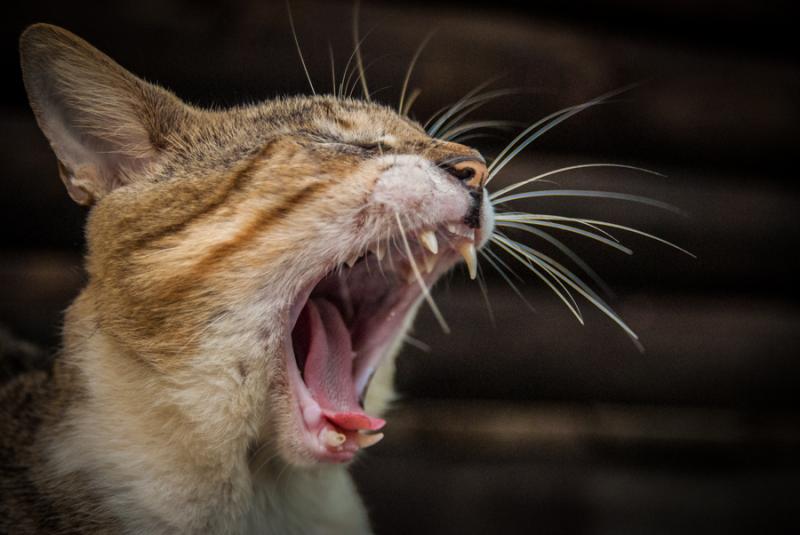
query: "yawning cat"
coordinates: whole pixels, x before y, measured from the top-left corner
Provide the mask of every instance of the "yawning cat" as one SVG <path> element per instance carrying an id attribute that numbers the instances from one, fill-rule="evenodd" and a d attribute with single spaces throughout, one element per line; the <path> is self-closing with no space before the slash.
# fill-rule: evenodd
<path id="1" fill-rule="evenodd" d="M 189 106 L 164 89 L 138 79 L 78 37 L 56 26 L 32 25 L 20 39 L 25 84 L 33 111 L 57 158 L 60 176 L 72 200 L 91 207 L 86 228 L 88 284 L 65 314 L 63 348 L 51 372 L 30 372 L 0 389 L 2 472 L 0 507 L 0 531 L 19 533 L 369 533 L 367 517 L 347 472 L 347 461 L 382 438 L 380 414 L 391 395 L 393 358 L 427 289 L 463 257 L 474 277 L 477 251 L 490 238 L 494 211 L 484 188 L 489 173 L 480 153 L 463 145 L 431 137 L 417 122 L 380 104 L 332 96 L 282 98 L 258 105 L 211 111 Z"/>

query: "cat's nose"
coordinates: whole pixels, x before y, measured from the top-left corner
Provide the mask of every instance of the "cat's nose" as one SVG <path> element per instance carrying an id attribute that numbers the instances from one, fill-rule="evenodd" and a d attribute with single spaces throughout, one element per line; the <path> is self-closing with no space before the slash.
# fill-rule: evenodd
<path id="1" fill-rule="evenodd" d="M 474 158 L 465 158 L 448 162 L 444 167 L 448 173 L 455 177 L 470 189 L 478 190 L 482 189 L 488 176 L 488 171 L 484 162 Z"/>

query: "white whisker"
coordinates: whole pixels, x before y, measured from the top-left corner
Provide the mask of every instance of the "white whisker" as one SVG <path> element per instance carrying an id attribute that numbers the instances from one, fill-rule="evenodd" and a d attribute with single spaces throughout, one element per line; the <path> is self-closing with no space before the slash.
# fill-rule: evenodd
<path id="1" fill-rule="evenodd" d="M 515 275 L 518 279 L 522 280 L 507 264 L 492 251 L 490 250 L 488 245 L 483 249 L 478 252 L 480 253 L 501 276 L 509 285 L 510 287 L 529 309 L 536 313 L 535 308 L 531 305 L 514 283 L 510 279 L 503 270 L 500 265 L 504 266 L 510 272 Z"/>
<path id="2" fill-rule="evenodd" d="M 487 180 L 487 184 L 499 173 L 501 169 L 526 147 L 536 139 L 568 118 L 590 107 L 603 103 L 608 102 L 610 98 L 628 90 L 632 85 L 600 96 L 585 103 L 569 107 L 553 113 L 537 121 L 523 131 L 502 150 L 489 167 L 489 176 Z"/>
<path id="3" fill-rule="evenodd" d="M 492 193 L 489 198 L 493 200 L 506 194 L 509 192 L 531 183 L 538 181 L 552 175 L 559 174 L 579 169 L 608 167 L 634 170 L 662 177 L 666 176 L 650 169 L 623 164 L 607 163 L 589 163 L 564 167 L 546 172 L 512 184 Z"/>
<path id="4" fill-rule="evenodd" d="M 621 241 L 612 234 L 600 227 L 592 224 L 583 219 L 564 216 L 559 216 L 539 214 L 533 214 L 525 212 L 498 212 L 495 217 L 498 221 L 521 222 L 527 222 L 543 220 L 549 220 L 570 222 L 583 225 L 603 235 L 617 244 Z"/>
<path id="5" fill-rule="evenodd" d="M 516 279 L 522 283 L 526 280 L 520 275 L 500 257 L 495 253 L 491 249 L 488 244 L 485 248 L 478 252 L 485 252 L 489 256 L 503 268 L 516 278 Z"/>
<path id="6" fill-rule="evenodd" d="M 349 86 L 353 73 L 350 73 L 350 68 L 357 51 L 363 43 L 369 36 L 372 32 L 374 28 L 368 31 L 360 40 L 356 45 L 354 49 L 349 56 L 345 66 L 339 86 L 339 90 L 338 95 L 340 98 L 344 97 L 344 88 Z"/>
<path id="7" fill-rule="evenodd" d="M 546 221 L 530 221 L 524 224 L 522 223 L 503 221 L 498 221 L 497 225 L 503 227 L 516 228 L 528 232 L 534 232 L 528 225 L 533 225 L 544 226 L 578 234 L 592 239 L 616 249 L 626 254 L 631 255 L 633 251 L 629 248 L 624 246 L 619 243 L 585 230 L 567 225 L 559 224 Z"/>
<path id="8" fill-rule="evenodd" d="M 507 239 L 516 247 L 519 252 L 532 261 L 538 259 L 544 262 L 555 271 L 569 278 L 596 299 L 604 306 L 610 309 L 611 307 L 598 295 L 581 279 L 569 269 L 559 262 L 547 255 L 524 244 L 511 240 L 504 236 Z"/>
<path id="9" fill-rule="evenodd" d="M 328 49 L 330 61 L 331 68 L 332 86 L 332 95 L 336 97 L 336 83 L 335 62 L 334 53 L 332 45 L 330 41 L 328 43 Z"/>
<path id="10" fill-rule="evenodd" d="M 485 132 L 480 132 L 482 133 L 477 133 L 454 137 L 448 141 L 459 143 L 464 143 L 468 140 L 475 139 L 487 139 L 492 138 L 496 139 L 505 140 L 506 137 L 496 134 L 489 133 Z"/>
<path id="11" fill-rule="evenodd" d="M 395 217 L 400 231 L 400 235 L 415 278 L 432 312 L 439 323 L 442 329 L 446 334 L 450 334 L 450 329 L 440 311 L 434 301 L 423 279 L 415 260 L 408 242 L 405 231 L 400 218 L 399 213 L 395 212 Z"/>
<path id="12" fill-rule="evenodd" d="M 520 244 L 511 240 L 499 233 L 495 233 L 490 239 L 499 246 L 544 282 L 563 302 L 581 324 L 584 323 L 580 310 L 573 304 L 574 300 L 569 292 L 563 292 L 557 288 L 549 278 L 544 274 L 549 272 L 546 268 L 542 274 L 542 270 L 541 262 L 537 262 L 539 269 L 531 262 L 529 258 L 522 253 L 518 248 Z M 558 285 L 563 287 L 559 280 Z"/>
<path id="13" fill-rule="evenodd" d="M 552 273 L 562 281 L 589 301 L 599 310 L 616 323 L 625 331 L 639 350 L 644 351 L 643 346 L 639 342 L 636 334 L 613 310 L 608 304 L 593 291 L 578 277 L 565 267 L 553 259 L 546 255 L 522 244 L 516 243 L 519 253 L 529 260 L 535 263 L 541 267 L 548 264 L 553 269 Z"/>
<path id="14" fill-rule="evenodd" d="M 403 80 L 398 107 L 398 112 L 402 115 L 407 115 L 407 111 L 404 107 L 404 102 L 408 87 L 409 82 L 414 68 L 422 52 L 433 36 L 435 32 L 431 31 L 424 38 L 415 51 L 410 62 Z M 410 108 L 410 103 L 408 107 Z"/>
<path id="15" fill-rule="evenodd" d="M 427 344 L 416 338 L 408 334 L 404 334 L 404 341 L 410 345 L 424 352 L 429 353 L 431 352 L 431 347 Z"/>
<path id="16" fill-rule="evenodd" d="M 587 103 L 557 111 L 533 123 L 514 138 L 495 158 L 488 168 L 489 174 L 487 183 L 517 154 L 530 143 L 544 133 L 543 129 L 548 127 L 551 128 L 559 123 L 551 124 L 546 122 L 548 121 L 561 119 L 561 121 L 588 107 L 593 104 Z"/>
<path id="17" fill-rule="evenodd" d="M 484 82 L 483 82 L 468 92 L 462 97 L 454 103 L 439 109 L 423 124 L 423 128 L 429 133 L 434 129 L 432 125 L 429 129 L 429 125 L 443 114 L 451 114 L 455 113 L 465 105 L 465 102 L 496 81 L 501 77 L 494 77 Z"/>
<path id="18" fill-rule="evenodd" d="M 304 60 L 303 56 L 297 35 L 290 6 L 289 0 L 286 0 L 286 4 L 289 20 L 290 26 L 299 57 L 313 95 L 317 95 L 308 69 Z"/>
<path id="19" fill-rule="evenodd" d="M 511 223 L 499 224 L 499 226 L 515 228 L 534 235 L 550 243 L 571 260 L 599 286 L 606 295 L 612 296 L 613 294 L 610 288 L 600 276 L 584 261 L 571 249 L 562 242 L 548 233 L 536 228 L 518 223 Z"/>
<path id="20" fill-rule="evenodd" d="M 553 282 L 561 288 L 563 294 L 567 296 L 574 308 L 579 313 L 581 322 L 583 325 L 583 317 L 578 304 L 571 292 L 564 285 L 556 274 L 557 268 L 537 261 L 536 258 L 531 257 L 529 252 L 527 252 L 528 247 L 507 237 L 509 236 L 502 235 L 503 238 L 507 240 L 507 244 L 528 260 L 528 266 L 532 262 L 536 263 L 538 266 L 551 276 Z"/>
<path id="21" fill-rule="evenodd" d="M 437 137 L 444 137 L 445 133 L 457 125 L 473 112 L 493 100 L 500 97 L 515 94 L 521 93 L 522 89 L 508 88 L 484 92 L 470 98 L 461 103 L 456 105 L 438 120 L 436 125 L 432 126 L 430 130 L 431 134 Z"/>
<path id="22" fill-rule="evenodd" d="M 359 77 L 356 77 L 353 82 L 349 88 L 348 93 L 348 98 L 352 98 L 354 92 L 359 83 Z M 363 69 L 364 73 L 367 71 L 376 63 L 388 56 L 385 54 L 374 59 L 367 64 L 367 66 Z M 391 86 L 383 86 L 379 91 L 386 89 Z M 371 93 L 375 94 L 376 92 Z"/>
<path id="23" fill-rule="evenodd" d="M 421 88 L 415 88 L 411 93 L 408 98 L 405 105 L 404 109 L 401 111 L 401 115 L 405 116 L 409 116 L 410 111 L 413 105 L 422 92 Z"/>
<path id="24" fill-rule="evenodd" d="M 689 251 L 669 241 L 652 234 L 627 226 L 603 221 L 591 220 L 584 220 L 588 223 L 595 225 L 618 229 L 640 235 L 676 249 L 677 250 L 695 259 L 698 257 Z"/>
<path id="25" fill-rule="evenodd" d="M 502 129 L 507 129 L 519 126 L 519 123 L 515 121 L 491 120 L 487 120 L 483 121 L 473 121 L 462 125 L 456 126 L 442 133 L 438 138 L 449 141 L 462 134 L 468 133 L 478 129 L 489 129 L 493 128 Z"/>
<path id="26" fill-rule="evenodd" d="M 481 268 L 480 263 L 478 266 L 478 275 L 477 279 L 480 290 L 487 308 L 487 312 L 489 316 L 490 322 L 492 326 L 496 325 L 494 313 L 488 295 L 488 291 Z"/>
<path id="27" fill-rule="evenodd" d="M 355 2 L 353 14 L 353 41 L 356 53 L 356 62 L 362 87 L 363 94 L 367 101 L 371 101 L 369 90 L 367 84 L 361 51 L 361 43 L 359 40 L 359 22 L 360 0 L 356 0 Z"/>
<path id="28" fill-rule="evenodd" d="M 647 197 L 629 194 L 614 192 L 591 190 L 542 190 L 540 191 L 528 192 L 508 195 L 497 199 L 492 200 L 493 204 L 498 204 L 523 199 L 547 197 L 575 197 L 598 198 L 621 200 L 643 204 L 655 207 L 678 214 L 687 218 L 688 216 L 685 211 L 673 205 Z"/>

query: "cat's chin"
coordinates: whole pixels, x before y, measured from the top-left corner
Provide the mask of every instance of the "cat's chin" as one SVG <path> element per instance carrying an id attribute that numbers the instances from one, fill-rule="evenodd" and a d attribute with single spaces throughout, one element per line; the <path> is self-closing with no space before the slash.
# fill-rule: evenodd
<path id="1" fill-rule="evenodd" d="M 437 228 L 391 237 L 371 245 L 364 254 L 355 254 L 351 260 L 335 267 L 319 279 L 310 283 L 297 297 L 291 309 L 289 323 L 292 327 L 285 343 L 285 360 L 292 398 L 296 414 L 292 441 L 297 457 L 313 461 L 340 463 L 350 461 L 359 450 L 373 445 L 383 438 L 382 430 L 386 421 L 366 413 L 363 402 L 373 374 L 384 358 L 395 349 L 407 329 L 419 302 L 433 283 L 462 257 L 472 266 L 476 243 L 481 244 L 481 235 L 459 222 L 441 225 Z"/>

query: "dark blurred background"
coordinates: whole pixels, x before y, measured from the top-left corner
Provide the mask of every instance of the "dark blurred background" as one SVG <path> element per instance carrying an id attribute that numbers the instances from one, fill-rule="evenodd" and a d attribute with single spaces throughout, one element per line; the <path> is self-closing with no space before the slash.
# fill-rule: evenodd
<path id="1" fill-rule="evenodd" d="M 579 237 L 562 235 L 604 278 L 617 295 L 610 303 L 640 336 L 647 352 L 639 353 L 618 327 L 583 303 L 586 325 L 581 327 L 558 300 L 532 276 L 519 286 L 537 311 L 532 312 L 488 266 L 483 266 L 492 313 L 474 284 L 459 270 L 436 290 L 437 299 L 454 332 L 446 337 L 424 309 L 413 333 L 429 350 L 408 346 L 399 362 L 398 388 L 404 398 L 389 420 L 386 439 L 353 468 L 379 534 L 424 533 L 796 533 L 800 508 L 800 424 L 796 411 L 800 373 L 800 309 L 796 300 L 798 187 L 795 178 L 800 116 L 800 71 L 795 50 L 796 26 L 787 3 L 746 0 L 721 3 L 614 0 L 518 3 L 499 0 L 480 4 L 431 0 L 424 2 L 365 2 L 360 13 L 368 78 L 376 99 L 395 104 L 408 60 L 429 30 L 437 30 L 413 74 L 411 86 L 423 89 L 412 113 L 422 120 L 482 82 L 500 76 L 492 87 L 524 88 L 525 93 L 498 99 L 475 113 L 474 118 L 527 122 L 629 84 L 642 83 L 612 103 L 585 111 L 547 134 L 507 167 L 493 187 L 562 166 L 601 161 L 645 166 L 668 175 L 664 178 L 618 170 L 589 169 L 553 177 L 560 188 L 610 190 L 649 196 L 684 208 L 690 218 L 614 200 L 542 199 L 515 207 L 532 211 L 609 219 L 657 234 L 697 253 L 697 261 L 637 236 L 618 233 L 636 251 L 632 258 Z M 25 25 L 39 21 L 60 24 L 82 36 L 139 75 L 165 85 L 193 104 L 223 106 L 308 91 L 282 2 L 243 0 L 216 3 L 144 0 L 128 4 L 38 1 L 18 5 L 0 19 L 0 60 L 4 74 L 0 137 L 0 224 L 3 229 L 0 269 L 0 323 L 43 346 L 57 348 L 61 313 L 80 288 L 83 210 L 69 202 L 57 176 L 55 161 L 28 108 L 19 74 L 16 41 Z M 329 41 L 339 76 L 351 51 L 352 2 L 292 0 L 298 35 L 317 91 L 330 88 Z M 514 132 L 501 132 L 499 137 L 472 140 L 488 156 L 495 155 Z"/>

